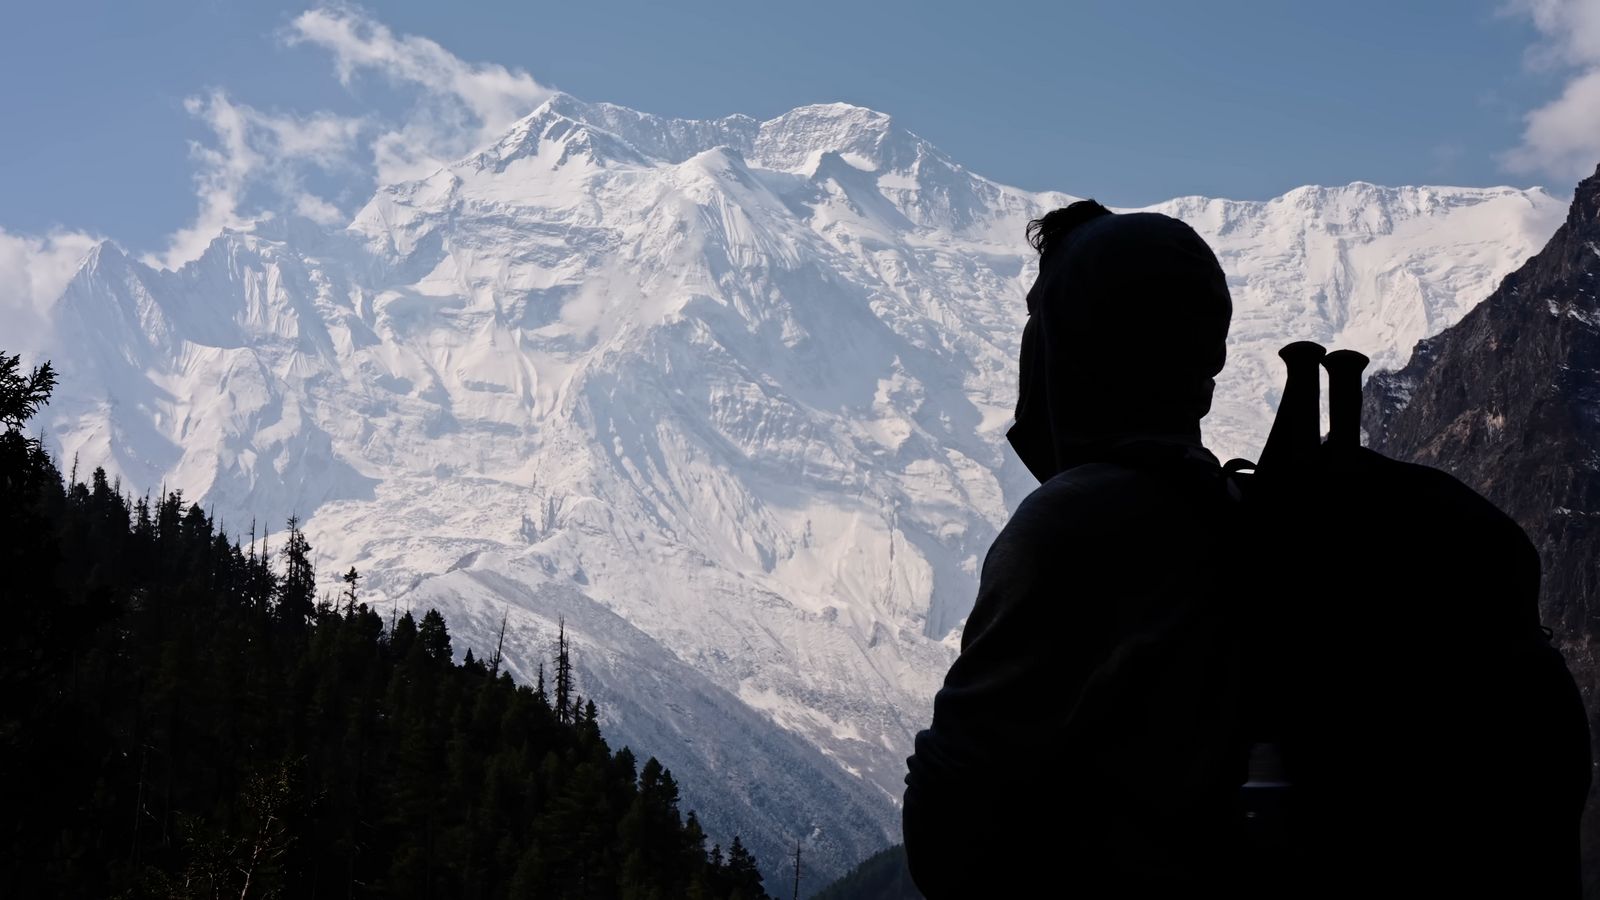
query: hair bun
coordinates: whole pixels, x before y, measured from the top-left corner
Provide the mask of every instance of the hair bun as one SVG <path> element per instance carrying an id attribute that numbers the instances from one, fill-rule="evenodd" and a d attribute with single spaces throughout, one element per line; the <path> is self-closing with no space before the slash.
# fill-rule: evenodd
<path id="1" fill-rule="evenodd" d="M 1061 245 L 1064 239 L 1074 230 L 1084 224 L 1105 215 L 1113 215 L 1112 211 L 1092 199 L 1085 199 L 1057 209 L 1029 222 L 1026 229 L 1027 240 L 1039 253 L 1042 258 Z"/>

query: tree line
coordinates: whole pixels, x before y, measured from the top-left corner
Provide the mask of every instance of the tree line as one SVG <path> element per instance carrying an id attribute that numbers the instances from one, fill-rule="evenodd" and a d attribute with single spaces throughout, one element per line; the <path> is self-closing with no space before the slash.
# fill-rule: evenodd
<path id="1" fill-rule="evenodd" d="M 628 747 L 613 752 L 598 730 L 596 705 L 576 692 L 564 630 L 556 650 L 554 687 L 516 684 L 495 657 L 454 662 L 448 624 L 436 610 L 384 619 L 361 598 L 359 572 L 346 571 L 340 594 L 317 597 L 311 546 L 293 518 L 277 546 L 268 535 L 231 536 L 179 491 L 133 498 L 101 470 L 65 475 L 24 425 L 48 399 L 56 380 L 48 364 L 24 373 L 18 357 L 0 354 L 0 605 L 0 764 L 7 795 L 0 818 L 0 866 L 6 895 L 192 898 L 355 897 L 766 898 L 756 862 L 736 836 L 726 849 L 709 843 L 693 811 L 680 815 L 678 785 L 654 757 L 640 763 Z"/>

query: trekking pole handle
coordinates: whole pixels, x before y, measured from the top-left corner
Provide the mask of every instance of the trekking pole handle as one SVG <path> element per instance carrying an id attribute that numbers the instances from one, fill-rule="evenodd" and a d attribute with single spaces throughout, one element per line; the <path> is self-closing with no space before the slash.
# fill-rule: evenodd
<path id="1" fill-rule="evenodd" d="M 1360 421 L 1362 401 L 1361 374 L 1370 361 L 1368 357 L 1354 350 L 1342 349 L 1326 354 L 1320 362 L 1329 375 L 1329 394 L 1330 426 L 1328 441 L 1332 447 L 1352 449 L 1360 447 Z"/>
<path id="2" fill-rule="evenodd" d="M 1327 353 L 1324 347 L 1312 341 L 1298 341 L 1281 348 L 1279 355 L 1285 362 L 1287 371 L 1284 389 L 1276 416 L 1261 455 L 1261 469 L 1266 472 L 1289 468 L 1310 458 L 1320 443 L 1320 384 L 1318 364 Z"/>

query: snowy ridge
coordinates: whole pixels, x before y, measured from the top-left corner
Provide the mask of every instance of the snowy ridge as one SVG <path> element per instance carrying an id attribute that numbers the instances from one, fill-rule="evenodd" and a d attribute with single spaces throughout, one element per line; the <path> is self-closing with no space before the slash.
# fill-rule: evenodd
<path id="1" fill-rule="evenodd" d="M 461 651 L 486 646 L 503 610 L 511 610 L 513 670 L 531 672 L 559 613 L 574 624 L 581 689 L 599 703 L 607 736 L 663 758 L 715 838 L 739 830 L 774 871 L 795 838 L 807 837 L 821 878 L 895 839 L 902 762 L 954 651 L 984 551 L 1032 483 L 1002 440 L 1015 396 L 1015 354 L 1035 262 L 1021 236 L 1025 220 L 1073 198 L 1008 188 L 971 173 L 882 113 L 841 104 L 803 107 L 773 119 L 673 120 L 557 94 L 490 146 L 422 180 L 383 187 L 342 231 L 281 219 L 219 236 L 201 258 L 176 272 L 153 271 L 106 244 L 90 256 L 53 311 L 66 377 L 47 429 L 60 454 L 119 473 L 129 486 L 176 486 L 214 508 L 234 532 L 301 514 L 324 573 L 361 568 L 370 602 L 441 606 Z M 1275 349 L 1291 338 L 1359 348 L 1383 365 L 1402 362 L 1412 343 L 1454 322 L 1556 229 L 1565 206 L 1541 190 L 1381 187 L 1301 188 L 1266 203 L 1180 198 L 1153 208 L 1186 219 L 1213 243 L 1229 275 L 1237 307 L 1229 360 L 1205 434 L 1220 456 L 1253 455 L 1265 434 L 1279 385 Z"/>

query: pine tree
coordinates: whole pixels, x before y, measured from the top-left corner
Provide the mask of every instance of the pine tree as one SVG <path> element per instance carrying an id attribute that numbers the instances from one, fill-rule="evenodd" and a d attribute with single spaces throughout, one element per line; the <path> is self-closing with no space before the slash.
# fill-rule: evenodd
<path id="1" fill-rule="evenodd" d="M 685 845 L 692 851 L 691 855 L 695 852 L 703 856 L 705 850 L 704 845 L 705 835 L 694 810 L 690 810 L 686 816 L 684 833 Z"/>
<path id="2" fill-rule="evenodd" d="M 353 566 L 342 576 L 342 580 L 346 586 L 342 595 L 344 602 L 346 616 L 353 614 L 357 598 L 357 586 L 360 576 Z"/>
<path id="3" fill-rule="evenodd" d="M 508 610 L 504 610 L 495 649 L 490 666 L 490 677 L 494 678 L 498 675 L 503 658 L 503 649 L 508 617 Z M 541 665 L 541 691 L 542 689 L 542 663 Z"/>
<path id="4" fill-rule="evenodd" d="M 278 578 L 271 568 L 271 560 L 265 534 L 261 537 L 259 553 L 256 547 L 255 523 L 252 521 L 250 550 L 245 562 L 245 595 L 250 608 L 264 618 L 269 612 L 272 600 L 278 593 Z M 147 502 L 141 512 L 142 517 L 148 519 Z"/>
<path id="5" fill-rule="evenodd" d="M 732 888 L 729 897 L 741 900 L 756 900 L 767 897 L 755 859 L 742 844 L 740 837 L 735 835 L 729 850 L 727 866 Z"/>
<path id="6" fill-rule="evenodd" d="M 555 710 L 560 724 L 572 724 L 571 696 L 573 684 L 569 649 L 564 629 L 564 618 L 558 621 L 558 650 L 556 662 Z"/>
<path id="7" fill-rule="evenodd" d="M 390 633 L 389 640 L 390 647 L 395 657 L 402 660 L 408 656 L 411 648 L 417 641 L 418 632 L 415 620 L 409 610 L 399 617 Z"/>
<path id="8" fill-rule="evenodd" d="M 448 662 L 452 659 L 451 642 L 443 616 L 435 609 L 430 608 L 424 616 L 418 631 L 418 641 L 424 653 L 435 661 Z"/>
<path id="9" fill-rule="evenodd" d="M 311 548 L 299 526 L 299 519 L 291 515 L 287 524 L 289 535 L 284 548 L 281 552 L 284 560 L 284 572 L 279 583 L 277 612 L 280 620 L 296 628 L 303 628 L 315 614 L 315 573 L 311 558 Z"/>
<path id="10" fill-rule="evenodd" d="M 48 400 L 56 384 L 56 378 L 53 368 L 48 361 L 34 368 L 27 377 L 20 374 L 20 354 L 8 356 L 0 352 L 0 426 L 4 426 L 4 431 L 21 433 L 24 425 Z"/>

